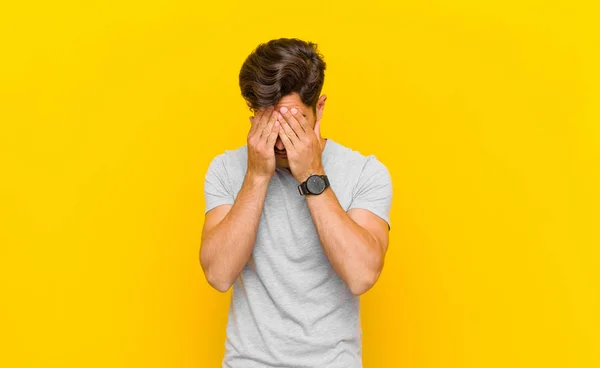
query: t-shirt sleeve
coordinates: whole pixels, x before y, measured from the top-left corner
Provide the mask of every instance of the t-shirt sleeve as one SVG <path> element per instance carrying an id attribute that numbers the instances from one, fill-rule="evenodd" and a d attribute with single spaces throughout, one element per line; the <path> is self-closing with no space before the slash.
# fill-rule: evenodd
<path id="1" fill-rule="evenodd" d="M 367 161 L 364 166 L 356 186 L 353 192 L 352 201 L 348 209 L 356 208 L 360 208 L 368 210 L 384 220 L 388 224 L 388 228 L 391 229 L 390 218 L 390 214 L 392 198 L 392 185 L 391 176 L 386 166 L 382 163 L 374 156 L 368 156 Z"/>
<path id="2" fill-rule="evenodd" d="M 205 177 L 204 191 L 205 199 L 205 213 L 220 205 L 227 204 L 234 204 L 235 199 L 232 191 L 231 186 L 224 163 L 224 158 L 222 153 L 213 159 L 209 165 Z"/>

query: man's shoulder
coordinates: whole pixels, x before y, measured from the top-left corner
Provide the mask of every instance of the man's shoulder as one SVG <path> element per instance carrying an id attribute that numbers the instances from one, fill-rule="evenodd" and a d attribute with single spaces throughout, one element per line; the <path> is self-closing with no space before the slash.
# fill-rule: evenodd
<path id="1" fill-rule="evenodd" d="M 227 166 L 237 162 L 240 160 L 247 160 L 247 144 L 236 148 L 225 149 L 213 157 L 212 161 L 219 161 L 223 163 L 227 168 Z"/>
<path id="2" fill-rule="evenodd" d="M 225 171 L 230 175 L 234 175 L 237 173 L 243 174 L 247 167 L 247 144 L 239 147 L 230 149 L 225 149 L 221 152 L 215 155 L 210 162 L 209 167 L 217 167 L 221 170 Z"/>
<path id="3" fill-rule="evenodd" d="M 375 154 L 367 154 L 361 151 L 354 149 L 339 142 L 329 139 L 327 144 L 331 143 L 329 153 L 329 160 L 335 165 L 342 165 L 346 166 L 348 165 L 355 168 L 363 170 L 382 170 L 387 171 L 387 167 L 379 159 Z"/>

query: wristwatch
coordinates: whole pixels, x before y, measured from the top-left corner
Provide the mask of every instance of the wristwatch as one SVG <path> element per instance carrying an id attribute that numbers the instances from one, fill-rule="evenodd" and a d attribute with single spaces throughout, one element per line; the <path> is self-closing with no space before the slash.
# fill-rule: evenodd
<path id="1" fill-rule="evenodd" d="M 324 190 L 330 186 L 329 180 L 326 175 L 317 175 L 313 174 L 308 177 L 308 179 L 299 185 L 298 188 L 301 195 L 307 195 L 311 194 L 316 195 L 323 193 Z"/>

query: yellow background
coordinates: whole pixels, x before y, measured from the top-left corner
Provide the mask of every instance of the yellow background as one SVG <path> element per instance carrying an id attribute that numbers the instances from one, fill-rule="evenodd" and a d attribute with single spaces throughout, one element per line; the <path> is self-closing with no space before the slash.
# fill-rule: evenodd
<path id="1" fill-rule="evenodd" d="M 237 86 L 238 71 L 246 55 L 261 42 L 280 37 L 297 37 L 318 43 L 328 65 L 324 90 L 328 98 L 322 125 L 323 135 L 367 154 L 374 154 L 388 166 L 394 181 L 391 240 L 385 270 L 377 285 L 361 299 L 365 367 L 600 367 L 600 48 L 599 13 L 592 1 L 482 1 L 478 0 L 387 2 L 373 0 L 359 3 L 340 1 L 297 2 L 105 1 L 8 2 L 0 7 L 0 73 L 1 243 L 0 367 L 218 367 L 222 359 L 229 295 L 211 290 L 201 272 L 198 257 L 204 206 L 203 179 L 208 162 L 217 154 L 245 143 L 249 114 Z"/>

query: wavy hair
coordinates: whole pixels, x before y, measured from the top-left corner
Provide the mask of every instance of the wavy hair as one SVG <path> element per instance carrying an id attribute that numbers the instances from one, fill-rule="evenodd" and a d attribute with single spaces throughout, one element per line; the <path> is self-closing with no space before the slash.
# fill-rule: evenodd
<path id="1" fill-rule="evenodd" d="M 279 38 L 261 44 L 247 57 L 242 66 L 239 75 L 239 84 L 241 93 L 249 108 L 253 110 L 274 105 L 284 96 L 296 92 L 304 104 L 311 107 L 316 114 L 317 102 L 323 86 L 326 64 L 315 43 L 302 41 L 296 38 Z"/>

